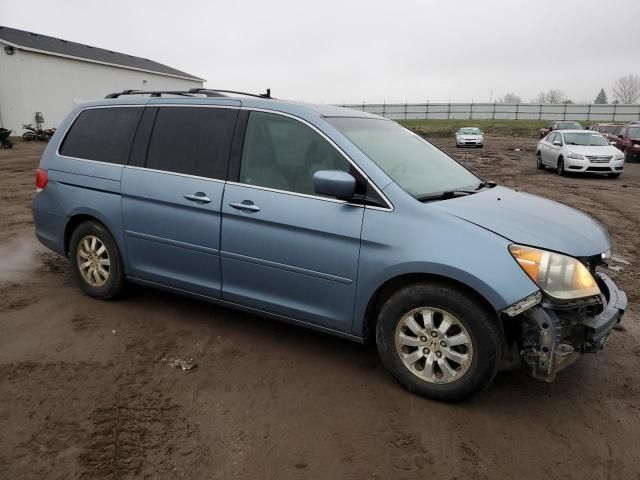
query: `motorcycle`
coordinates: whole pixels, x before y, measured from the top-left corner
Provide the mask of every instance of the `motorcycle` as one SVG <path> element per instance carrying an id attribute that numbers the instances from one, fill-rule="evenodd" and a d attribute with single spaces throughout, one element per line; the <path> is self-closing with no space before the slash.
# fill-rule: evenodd
<path id="1" fill-rule="evenodd" d="M 34 127 L 32 124 L 23 124 L 23 129 L 28 130 L 22 134 L 22 139 L 26 141 L 41 140 L 48 141 L 52 137 L 56 130 L 56 128 L 43 129 Z"/>

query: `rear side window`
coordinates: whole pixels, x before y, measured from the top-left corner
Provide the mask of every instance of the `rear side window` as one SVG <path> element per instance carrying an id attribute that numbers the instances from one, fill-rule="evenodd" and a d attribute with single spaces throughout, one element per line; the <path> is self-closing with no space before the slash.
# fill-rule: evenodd
<path id="1" fill-rule="evenodd" d="M 160 107 L 156 119 L 149 145 L 146 164 L 146 168 L 210 178 L 225 179 L 231 139 L 238 110 L 209 107 Z"/>
<path id="2" fill-rule="evenodd" d="M 127 160 L 139 118 L 144 108 L 132 107 L 112 107 L 110 108 L 95 108 L 82 111 L 73 124 L 66 136 L 60 148 L 60 155 L 117 164 L 125 164 Z"/>

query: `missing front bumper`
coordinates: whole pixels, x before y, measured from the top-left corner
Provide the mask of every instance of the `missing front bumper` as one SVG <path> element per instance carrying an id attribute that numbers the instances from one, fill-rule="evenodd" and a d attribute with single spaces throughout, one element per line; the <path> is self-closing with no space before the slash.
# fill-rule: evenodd
<path id="1" fill-rule="evenodd" d="M 627 299 L 625 293 L 619 289 L 608 276 L 598 272 L 597 277 L 606 302 L 600 313 L 596 315 L 589 315 L 590 309 L 577 307 L 573 309 L 557 309 L 552 305 L 544 303 L 531 308 L 523 314 L 524 321 L 521 350 L 521 356 L 532 369 L 532 377 L 549 382 L 555 381 L 557 372 L 575 362 L 582 353 L 594 353 L 603 348 L 611 331 L 621 320 L 627 305 Z"/>

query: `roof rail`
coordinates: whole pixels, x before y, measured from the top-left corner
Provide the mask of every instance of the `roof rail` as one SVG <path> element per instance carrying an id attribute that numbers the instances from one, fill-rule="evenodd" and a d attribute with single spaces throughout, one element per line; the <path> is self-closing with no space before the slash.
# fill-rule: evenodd
<path id="1" fill-rule="evenodd" d="M 242 95 L 260 98 L 266 98 L 271 99 L 271 92 L 270 88 L 267 88 L 265 93 L 261 94 L 256 94 L 238 91 L 221 89 L 203 88 L 193 88 L 189 90 L 189 93 L 205 93 L 209 92 L 226 94 L 226 93 Z"/>
<path id="2" fill-rule="evenodd" d="M 128 89 L 130 90 L 124 90 L 121 92 L 117 92 L 111 93 L 105 96 L 106 99 L 112 99 L 117 98 L 124 95 L 149 95 L 152 97 L 160 97 L 163 95 L 172 95 L 185 96 L 192 97 L 195 92 L 185 91 L 161 90 L 154 91 L 134 90 Z M 226 96 L 221 94 L 215 94 L 215 92 L 201 92 L 209 97 L 220 96 Z"/>
<path id="3" fill-rule="evenodd" d="M 186 91 L 164 90 L 149 91 L 128 89 L 121 92 L 117 92 L 111 93 L 105 96 L 106 99 L 114 99 L 124 95 L 148 95 L 152 97 L 160 97 L 163 95 L 173 95 L 193 97 L 195 95 L 204 95 L 208 97 L 222 97 L 229 96 L 225 94 L 236 94 L 260 98 L 272 98 L 270 94 L 270 89 L 267 89 L 265 94 L 255 94 L 230 90 L 203 88 L 193 88 Z"/>

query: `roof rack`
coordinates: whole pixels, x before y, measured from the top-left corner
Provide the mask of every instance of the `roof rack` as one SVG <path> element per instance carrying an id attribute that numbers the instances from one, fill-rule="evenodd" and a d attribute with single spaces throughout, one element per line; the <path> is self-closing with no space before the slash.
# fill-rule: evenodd
<path id="1" fill-rule="evenodd" d="M 209 93 L 207 92 L 226 94 L 226 93 L 243 95 L 248 96 L 260 98 L 271 98 L 271 92 L 270 88 L 267 88 L 265 93 L 261 94 L 254 94 L 245 92 L 230 90 L 221 89 L 199 88 L 193 88 L 188 91 L 190 93 Z"/>
<path id="2" fill-rule="evenodd" d="M 264 94 L 255 94 L 244 92 L 220 89 L 200 88 L 193 88 L 186 91 L 164 90 L 151 91 L 137 90 L 132 90 L 132 89 L 111 93 L 105 96 L 106 99 L 113 99 L 125 95 L 148 95 L 152 97 L 160 97 L 163 95 L 172 95 L 192 97 L 195 95 L 204 95 L 208 97 L 226 97 L 226 94 L 235 94 L 249 96 L 259 98 L 272 98 L 269 87 Z"/>

